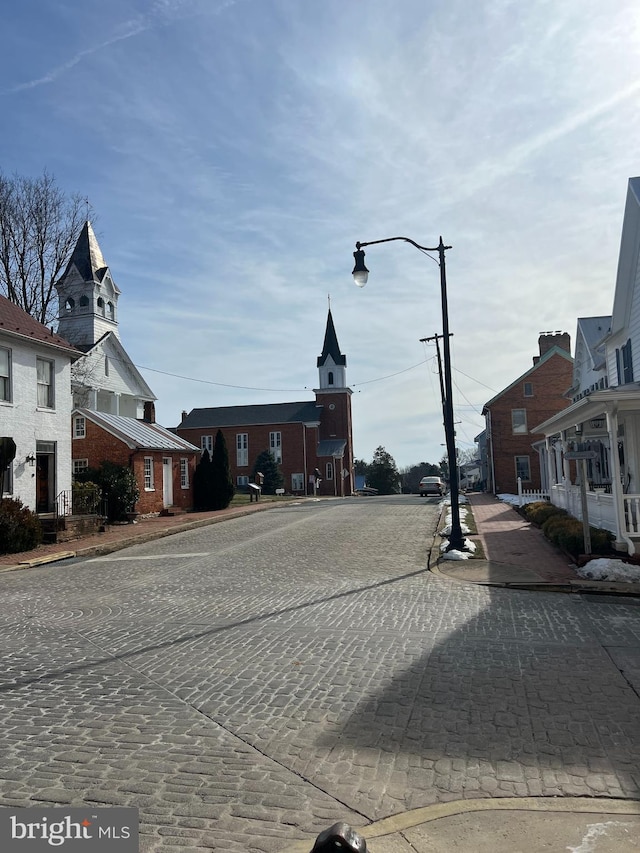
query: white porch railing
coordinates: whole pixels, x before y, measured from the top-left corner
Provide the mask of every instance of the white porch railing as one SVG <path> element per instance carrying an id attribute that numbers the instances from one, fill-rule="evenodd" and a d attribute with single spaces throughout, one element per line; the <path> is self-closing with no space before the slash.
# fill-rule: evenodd
<path id="1" fill-rule="evenodd" d="M 622 495 L 623 503 L 623 518 L 620 532 L 617 528 L 614 495 L 606 493 L 601 489 L 587 492 L 587 509 L 590 526 L 596 527 L 610 531 L 621 543 L 625 539 L 629 548 L 629 553 L 633 553 L 632 539 L 637 543 L 640 539 L 640 494 L 626 494 Z M 551 501 L 554 505 L 564 509 L 577 519 L 582 520 L 582 507 L 580 491 L 580 486 L 574 485 L 557 484 L 551 488 Z"/>
<path id="2" fill-rule="evenodd" d="M 624 518 L 625 527 L 627 534 L 631 537 L 640 537 L 640 494 L 623 494 Z"/>

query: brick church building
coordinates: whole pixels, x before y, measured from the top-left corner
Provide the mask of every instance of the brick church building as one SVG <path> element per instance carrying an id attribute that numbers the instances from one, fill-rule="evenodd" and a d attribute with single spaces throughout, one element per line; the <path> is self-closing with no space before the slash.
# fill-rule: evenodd
<path id="1" fill-rule="evenodd" d="M 318 389 L 314 389 L 315 400 L 297 402 L 194 409 L 183 413 L 182 420 L 174 432 L 192 444 L 211 452 L 218 428 L 222 431 L 228 448 L 231 473 L 237 488 L 247 486 L 252 479 L 254 464 L 259 454 L 268 449 L 272 453 L 282 471 L 286 492 L 299 495 L 349 496 L 354 492 L 351 392 L 346 380 L 346 357 L 341 353 L 331 312 L 329 308 L 322 353 L 317 360 L 319 375 Z"/>

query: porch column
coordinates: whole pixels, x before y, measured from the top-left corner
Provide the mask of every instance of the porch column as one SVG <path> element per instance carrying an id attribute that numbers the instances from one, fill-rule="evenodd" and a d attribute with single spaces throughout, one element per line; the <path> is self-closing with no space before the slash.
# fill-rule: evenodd
<path id="1" fill-rule="evenodd" d="M 613 502 L 617 535 L 616 533 L 615 547 L 619 550 L 627 550 L 631 556 L 636 550 L 633 543 L 626 534 L 626 526 L 624 508 L 624 499 L 622 487 L 620 462 L 618 451 L 618 423 L 617 406 L 606 407 L 606 414 L 607 428 L 610 445 L 610 460 Z"/>

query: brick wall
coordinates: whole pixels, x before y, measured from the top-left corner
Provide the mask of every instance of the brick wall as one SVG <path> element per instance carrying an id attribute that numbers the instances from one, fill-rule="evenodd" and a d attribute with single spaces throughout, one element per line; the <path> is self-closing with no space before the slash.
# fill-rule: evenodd
<path id="1" fill-rule="evenodd" d="M 523 489 L 539 489 L 541 485 L 540 469 L 538 453 L 532 448 L 533 443 L 544 438 L 543 434 L 533 434 L 528 431 L 568 406 L 571 402 L 562 395 L 572 385 L 573 363 L 557 353 L 537 364 L 536 368 L 497 398 L 490 406 L 490 432 L 488 439 L 489 476 L 491 481 L 491 465 L 492 461 L 494 478 L 492 492 L 497 493 L 517 493 L 516 457 L 529 457 L 530 480 L 523 480 Z M 527 433 L 514 433 L 512 425 L 512 410 L 525 409 Z M 525 382 L 531 384 L 532 396 L 525 396 Z"/>
<path id="2" fill-rule="evenodd" d="M 98 468 L 106 460 L 127 467 L 132 466 L 141 495 L 135 509 L 142 514 L 160 512 L 163 508 L 163 458 L 172 458 L 173 506 L 191 510 L 193 503 L 193 473 L 199 457 L 198 453 L 135 450 L 85 417 L 86 438 L 74 438 L 72 442 L 72 459 L 87 459 L 89 468 Z M 144 456 L 152 457 L 153 461 L 154 489 L 149 491 L 145 489 Z M 187 458 L 189 470 L 189 489 L 181 489 L 180 458 Z"/>

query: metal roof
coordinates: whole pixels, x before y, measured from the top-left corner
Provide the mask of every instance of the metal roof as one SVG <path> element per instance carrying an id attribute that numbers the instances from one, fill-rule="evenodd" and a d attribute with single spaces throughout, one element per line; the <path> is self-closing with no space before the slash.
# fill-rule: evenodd
<path id="1" fill-rule="evenodd" d="M 346 446 L 346 439 L 330 439 L 320 441 L 317 446 L 317 457 L 327 457 L 329 456 L 339 458 L 343 456 Z"/>
<path id="2" fill-rule="evenodd" d="M 138 449 L 199 452 L 199 448 L 171 432 L 158 424 L 153 424 L 133 418 L 85 409 L 76 409 L 73 414 L 83 416 L 122 440 L 132 448 Z"/>

